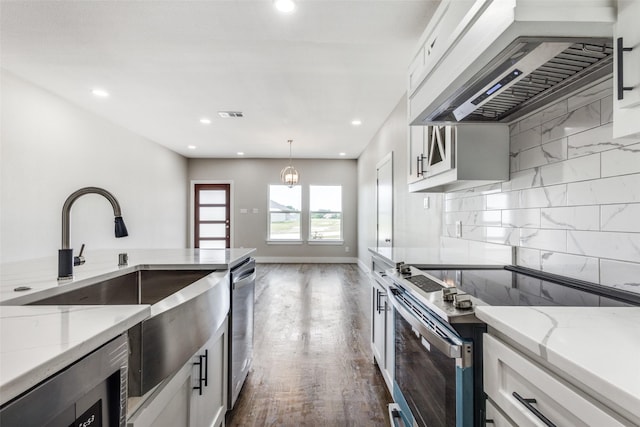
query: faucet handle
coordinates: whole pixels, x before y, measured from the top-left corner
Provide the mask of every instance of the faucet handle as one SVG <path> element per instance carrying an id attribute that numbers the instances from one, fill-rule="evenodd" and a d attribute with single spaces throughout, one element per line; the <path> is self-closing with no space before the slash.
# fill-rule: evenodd
<path id="1" fill-rule="evenodd" d="M 81 265 L 85 263 L 85 258 L 83 257 L 84 247 L 85 249 L 85 244 L 83 243 L 82 245 L 79 253 L 78 256 L 75 256 L 74 259 L 73 265 L 76 266 Z"/>

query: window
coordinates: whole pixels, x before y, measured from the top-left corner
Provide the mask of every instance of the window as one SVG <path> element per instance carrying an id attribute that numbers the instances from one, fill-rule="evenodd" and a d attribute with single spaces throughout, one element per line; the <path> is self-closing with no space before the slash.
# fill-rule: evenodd
<path id="1" fill-rule="evenodd" d="M 309 201 L 310 210 L 309 214 L 310 218 L 310 223 L 309 236 L 310 241 L 329 241 L 342 240 L 342 186 L 310 186 Z"/>
<path id="2" fill-rule="evenodd" d="M 301 208 L 302 204 L 301 193 L 301 186 L 296 186 L 290 187 L 286 185 L 269 185 L 269 240 L 301 240 Z"/>

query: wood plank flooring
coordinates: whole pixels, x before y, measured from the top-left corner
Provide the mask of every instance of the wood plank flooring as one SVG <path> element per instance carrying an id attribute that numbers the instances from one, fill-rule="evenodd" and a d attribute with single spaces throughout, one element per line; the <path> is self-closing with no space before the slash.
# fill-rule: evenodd
<path id="1" fill-rule="evenodd" d="M 370 347 L 369 278 L 354 264 L 258 264 L 258 277 L 256 283 L 254 356 L 253 365 L 233 411 L 227 413 L 226 426 L 240 426 L 367 426 L 389 426 L 386 404 L 392 401 L 379 371 L 373 362 Z"/>

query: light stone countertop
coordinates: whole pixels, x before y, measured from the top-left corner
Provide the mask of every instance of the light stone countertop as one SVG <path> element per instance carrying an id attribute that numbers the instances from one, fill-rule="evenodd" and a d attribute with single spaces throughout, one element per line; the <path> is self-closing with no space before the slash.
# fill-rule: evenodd
<path id="1" fill-rule="evenodd" d="M 0 404 L 3 404 L 114 338 L 149 316 L 150 312 L 150 305 L 137 305 L 117 306 L 0 306 Z"/>
<path id="2" fill-rule="evenodd" d="M 3 264 L 0 267 L 0 305 L 21 305 L 41 298 L 55 295 L 61 291 L 69 290 L 139 270 L 146 269 L 161 269 L 174 270 L 185 269 L 224 270 L 232 268 L 255 252 L 254 248 L 234 248 L 230 249 L 143 249 L 86 251 L 85 256 L 86 261 L 83 265 L 74 267 L 74 277 L 70 280 L 57 282 L 57 254 L 51 257 Z M 118 267 L 118 256 L 119 252 L 126 252 L 128 256 L 128 266 Z M 14 288 L 25 286 L 32 288 L 27 291 L 15 292 Z M 31 296 L 37 292 L 37 297 Z"/>
<path id="3" fill-rule="evenodd" d="M 553 367 L 554 371 L 587 393 L 640 426 L 640 423 L 640 346 L 640 307 L 603 308 L 583 307 L 509 307 L 483 306 L 475 308 L 477 317 L 488 324 L 490 329 L 494 329 Z"/>
<path id="4" fill-rule="evenodd" d="M 143 269 L 170 270 L 226 270 L 234 267 L 256 251 L 251 248 L 233 249 L 204 249 L 98 250 L 85 252 L 86 264 L 74 268 L 74 279 L 57 282 L 57 256 L 2 264 L 0 270 L 0 405 L 6 402 L 119 335 L 151 315 L 151 305 L 68 306 L 25 306 L 21 305 L 43 298 Z M 118 256 L 119 252 L 127 252 L 129 261 L 127 266 L 118 267 Z M 31 290 L 16 292 L 15 287 L 26 286 Z"/>

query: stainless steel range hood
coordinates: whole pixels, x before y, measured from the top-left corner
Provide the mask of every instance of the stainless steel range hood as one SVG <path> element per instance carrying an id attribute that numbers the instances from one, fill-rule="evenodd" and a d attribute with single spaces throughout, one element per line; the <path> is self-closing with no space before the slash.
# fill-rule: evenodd
<path id="1" fill-rule="evenodd" d="M 457 123 L 509 122 L 549 104 L 590 83 L 613 74 L 613 24 L 615 20 L 615 2 L 608 0 L 573 1 L 569 0 L 542 1 L 538 0 L 443 0 L 420 40 L 418 52 L 409 70 L 409 124 L 414 125 Z"/>
<path id="2" fill-rule="evenodd" d="M 581 87 L 612 73 L 613 67 L 613 47 L 611 39 L 557 39 L 521 38 L 515 41 L 473 79 L 450 96 L 439 108 L 435 109 L 422 119 L 431 122 L 499 122 L 510 121 L 548 104 Z"/>

